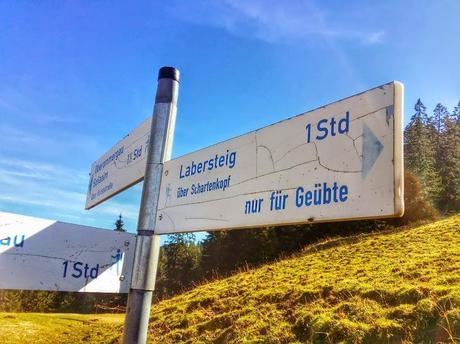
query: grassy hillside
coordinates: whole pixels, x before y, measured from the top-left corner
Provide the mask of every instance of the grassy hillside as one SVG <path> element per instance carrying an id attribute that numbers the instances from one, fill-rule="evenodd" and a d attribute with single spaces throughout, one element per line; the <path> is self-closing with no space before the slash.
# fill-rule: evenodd
<path id="1" fill-rule="evenodd" d="M 175 343 L 179 342 L 200 343 L 212 342 L 227 343 L 253 342 L 257 343 L 348 342 L 440 342 L 460 341 L 460 215 L 435 223 L 414 228 L 335 241 L 311 247 L 302 255 L 196 288 L 192 291 L 154 306 L 150 328 L 153 343 Z"/>
<path id="2" fill-rule="evenodd" d="M 297 343 L 314 342 L 323 343 L 354 342 L 377 343 L 424 342 L 460 342 L 460 215 L 424 226 L 339 240 L 334 240 L 310 247 L 298 256 L 198 287 L 192 291 L 162 302 L 153 306 L 150 330 L 151 343 L 242 343 Z M 13 318 L 0 313 L 0 343 L 14 343 L 110 342 L 121 336 L 122 316 L 106 316 L 42 315 L 12 314 Z"/>

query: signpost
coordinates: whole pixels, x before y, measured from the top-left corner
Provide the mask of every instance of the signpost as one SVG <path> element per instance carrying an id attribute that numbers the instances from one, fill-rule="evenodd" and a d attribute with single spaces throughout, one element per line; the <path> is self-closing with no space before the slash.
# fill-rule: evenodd
<path id="1" fill-rule="evenodd" d="M 119 293 L 127 293 L 130 285 L 134 253 L 135 236 L 129 233 L 106 230 L 2 212 L 0 213 L 0 289 L 15 289 L 90 292 Z"/>
<path id="2" fill-rule="evenodd" d="M 402 216 L 404 210 L 403 193 L 403 141 L 402 137 L 403 105 L 403 86 L 396 81 L 334 103 L 167 162 L 162 176 L 155 232 L 160 234 L 215 230 L 304 223 Z"/>
<path id="3" fill-rule="evenodd" d="M 136 243 L 135 258 L 131 288 L 129 293 L 123 337 L 124 343 L 145 343 L 147 339 L 148 328 L 152 298 L 155 282 L 160 246 L 160 239 L 155 230 L 155 221 L 157 214 L 159 191 L 164 162 L 170 159 L 174 132 L 179 83 L 179 71 L 171 67 L 163 67 L 159 71 L 153 118 L 150 131 L 152 139 L 149 143 L 142 198 L 140 209 Z"/>
<path id="4" fill-rule="evenodd" d="M 404 211 L 403 190 L 403 146 L 402 131 L 403 109 L 403 84 L 392 82 L 359 94 L 173 160 L 170 159 L 175 120 L 178 91 L 179 71 L 170 67 L 160 68 L 153 120 L 149 119 L 93 164 L 86 208 L 91 208 L 145 177 L 139 219 L 133 270 L 123 337 L 124 343 L 145 343 L 146 339 L 159 252 L 159 234 L 190 232 L 305 223 L 402 216 Z"/>
<path id="5" fill-rule="evenodd" d="M 152 119 L 150 116 L 140 125 L 92 164 L 91 169 L 86 202 L 85 209 L 89 209 L 144 179 L 149 136 Z"/>
<path id="6" fill-rule="evenodd" d="M 0 212 L 0 289 L 16 289 L 122 293 L 129 292 L 123 339 L 125 343 L 146 343 L 159 251 L 159 234 L 217 230 L 305 223 L 402 216 L 404 211 L 403 190 L 403 84 L 392 82 L 334 103 L 175 159 L 170 161 L 175 121 L 179 82 L 179 71 L 171 67 L 162 67 L 159 72 L 154 114 L 92 164 L 86 204 L 89 209 L 144 179 L 137 235 Z"/>

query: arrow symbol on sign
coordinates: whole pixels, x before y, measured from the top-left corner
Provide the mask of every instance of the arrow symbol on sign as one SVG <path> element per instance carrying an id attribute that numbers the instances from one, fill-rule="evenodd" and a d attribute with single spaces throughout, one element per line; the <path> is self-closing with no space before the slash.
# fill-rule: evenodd
<path id="1" fill-rule="evenodd" d="M 369 128 L 365 123 L 363 129 L 363 147 L 362 170 L 362 175 L 365 179 L 371 169 L 378 158 L 382 151 L 384 146 Z"/>
<path id="2" fill-rule="evenodd" d="M 90 179 L 88 187 L 88 194 L 91 193 L 92 187 L 93 178 L 93 174 L 91 172 L 90 175 Z"/>

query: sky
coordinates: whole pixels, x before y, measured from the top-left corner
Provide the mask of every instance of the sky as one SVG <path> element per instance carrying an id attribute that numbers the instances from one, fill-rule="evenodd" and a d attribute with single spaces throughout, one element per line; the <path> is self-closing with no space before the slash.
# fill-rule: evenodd
<path id="1" fill-rule="evenodd" d="M 135 232 L 142 188 L 142 182 L 87 212 L 84 207 L 91 163 L 98 158 L 152 113 L 158 69 L 163 66 L 175 66 L 181 73 L 177 118 L 173 150 L 174 158 L 394 80 L 405 84 L 405 123 L 410 119 L 416 99 L 420 97 L 430 112 L 439 101 L 452 110 L 460 99 L 460 0 L 326 1 L 219 0 L 169 1 L 0 1 L 0 210 L 103 228 L 113 228 L 117 216 L 122 213 L 128 231 Z"/>

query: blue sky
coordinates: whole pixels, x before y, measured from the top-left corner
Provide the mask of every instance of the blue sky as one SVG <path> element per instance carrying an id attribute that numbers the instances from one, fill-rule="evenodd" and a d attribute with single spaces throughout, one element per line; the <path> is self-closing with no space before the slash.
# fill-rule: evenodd
<path id="1" fill-rule="evenodd" d="M 179 156 L 393 80 L 405 83 L 406 123 L 419 96 L 430 112 L 439 101 L 451 110 L 460 99 L 460 2 L 456 0 L 422 1 L 246 1 L 242 0 L 139 2 L 97 1 L 0 1 L 0 210 L 111 229 L 118 214 L 122 212 L 128 230 L 135 231 L 141 190 L 140 184 L 89 211 L 84 210 L 89 168 L 92 162 L 152 113 L 158 68 L 165 65 L 177 67 L 182 72 L 173 156 Z"/>

